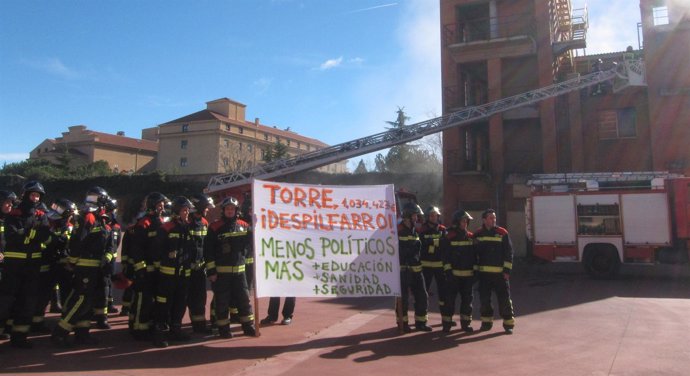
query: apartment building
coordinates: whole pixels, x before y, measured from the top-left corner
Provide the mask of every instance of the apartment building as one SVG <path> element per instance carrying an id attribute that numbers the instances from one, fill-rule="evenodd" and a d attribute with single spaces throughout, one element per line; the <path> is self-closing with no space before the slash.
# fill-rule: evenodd
<path id="1" fill-rule="evenodd" d="M 218 174 L 246 170 L 264 161 L 265 153 L 274 148 L 277 142 L 284 145 L 290 157 L 329 146 L 318 140 L 303 136 L 288 129 L 281 129 L 260 124 L 258 117 L 252 122 L 245 120 L 246 105 L 227 98 L 221 98 L 206 103 L 206 109 L 182 117 L 162 124 L 156 128 L 144 130 L 144 134 L 155 134 L 159 141 L 159 150 L 157 166 L 159 170 L 175 174 Z M 320 171 L 332 173 L 347 173 L 347 160 L 334 164 L 322 167 Z"/>
<path id="2" fill-rule="evenodd" d="M 54 139 L 46 139 L 31 151 L 28 159 L 43 159 L 55 163 L 67 157 L 72 166 L 81 166 L 100 161 L 106 161 L 114 172 L 125 173 L 133 173 L 148 172 L 155 169 L 155 161 L 159 146 L 155 140 L 141 139 L 126 137 L 123 132 L 118 132 L 116 135 L 90 130 L 84 125 L 69 126 L 67 132 L 62 132 L 62 136 Z"/>
<path id="3" fill-rule="evenodd" d="M 441 12 L 443 110 L 447 114 L 468 106 L 486 103 L 541 87 L 598 69 L 606 69 L 631 58 L 642 59 L 646 86 L 630 86 L 619 90 L 613 85 L 605 84 L 546 99 L 537 104 L 501 113 L 483 121 L 443 132 L 444 206 L 446 213 L 461 208 L 475 213 L 489 206 L 498 209 L 501 222 L 511 227 L 513 233 L 524 234 L 524 199 L 528 192 L 525 181 L 533 173 L 627 171 L 663 170 L 690 174 L 690 66 L 690 4 L 685 0 L 641 0 L 640 38 L 645 44 L 600 55 L 586 55 L 588 16 L 586 9 L 573 9 L 570 0 L 440 0 Z"/>

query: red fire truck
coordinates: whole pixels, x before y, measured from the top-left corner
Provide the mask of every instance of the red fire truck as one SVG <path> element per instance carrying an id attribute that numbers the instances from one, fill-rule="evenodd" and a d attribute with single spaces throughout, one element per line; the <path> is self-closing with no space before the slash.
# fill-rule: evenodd
<path id="1" fill-rule="evenodd" d="M 660 263 L 675 264 L 688 263 L 690 256 L 688 245 L 690 237 L 690 178 L 663 172 L 632 172 L 628 173 L 582 173 L 533 175 L 528 184 L 531 188 L 531 194 L 526 203 L 527 238 L 532 250 L 532 255 L 540 259 L 556 262 L 582 262 L 587 272 L 594 277 L 605 278 L 615 276 L 622 264 L 641 264 L 652 265 Z"/>

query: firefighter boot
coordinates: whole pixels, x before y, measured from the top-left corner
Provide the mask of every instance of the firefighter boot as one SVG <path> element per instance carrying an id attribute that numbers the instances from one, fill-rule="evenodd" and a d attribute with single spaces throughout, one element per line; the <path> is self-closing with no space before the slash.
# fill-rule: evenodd
<path id="1" fill-rule="evenodd" d="M 181 327 L 177 327 L 173 326 L 170 331 L 170 337 L 173 341 L 186 342 L 190 341 L 191 337 L 186 333 L 182 331 Z"/>
<path id="2" fill-rule="evenodd" d="M 417 322 L 416 320 L 415 325 L 416 330 L 421 331 L 430 332 L 433 330 L 432 328 L 428 326 L 426 322 L 418 321 Z"/>
<path id="3" fill-rule="evenodd" d="M 513 333 L 513 327 L 504 326 L 504 330 L 505 334 L 510 335 L 514 334 Z"/>
<path id="4" fill-rule="evenodd" d="M 68 339 L 69 333 L 70 332 L 58 325 L 54 329 L 52 333 L 50 338 L 51 342 L 54 346 L 62 348 L 66 348 L 71 346 Z"/>
<path id="5" fill-rule="evenodd" d="M 153 333 L 153 345 L 158 348 L 166 348 L 169 346 L 169 342 L 167 340 L 167 333 L 160 327 L 155 327 Z"/>
<path id="6" fill-rule="evenodd" d="M 254 323 L 243 323 L 242 325 L 243 333 L 247 336 L 256 336 L 256 330 L 254 325 L 252 324 Z"/>
<path id="7" fill-rule="evenodd" d="M 77 345 L 97 345 L 100 341 L 89 334 L 89 328 L 75 328 L 75 338 L 74 343 Z"/>
<path id="8" fill-rule="evenodd" d="M 404 322 L 406 323 L 403 323 L 402 328 L 403 333 L 411 333 L 412 330 L 408 323 Z"/>
<path id="9" fill-rule="evenodd" d="M 445 333 L 450 333 L 452 325 L 451 322 L 443 322 L 442 325 L 442 331 Z"/>
<path id="10" fill-rule="evenodd" d="M 117 309 L 111 301 L 108 306 L 108 313 L 113 314 L 118 314 L 120 312 L 118 308 Z"/>
<path id="11" fill-rule="evenodd" d="M 492 329 L 492 323 L 490 322 L 483 322 L 481 325 L 480 330 L 483 331 L 488 331 Z"/>
<path id="12" fill-rule="evenodd" d="M 11 332 L 10 339 L 10 345 L 13 347 L 23 349 L 29 349 L 33 348 L 33 344 L 27 340 L 27 333 L 13 332 Z"/>
<path id="13" fill-rule="evenodd" d="M 471 326 L 471 322 L 467 321 L 461 321 L 461 327 L 462 331 L 469 333 L 473 333 L 474 331 L 474 330 Z"/>
<path id="14" fill-rule="evenodd" d="M 61 313 L 62 311 L 61 297 L 61 293 L 59 288 L 55 288 L 52 293 L 51 296 L 49 309 L 49 313 Z"/>
<path id="15" fill-rule="evenodd" d="M 222 326 L 218 327 L 218 333 L 221 338 L 227 339 L 232 338 L 233 335 L 232 334 L 228 325 L 224 326 Z"/>
<path id="16" fill-rule="evenodd" d="M 193 322 L 192 325 L 192 329 L 194 333 L 205 334 L 211 334 L 212 330 L 206 325 L 206 322 L 202 322 L 198 321 L 200 322 Z"/>
<path id="17" fill-rule="evenodd" d="M 99 315 L 96 322 L 96 328 L 101 329 L 111 329 L 111 325 L 108 323 L 107 318 L 105 315 Z"/>

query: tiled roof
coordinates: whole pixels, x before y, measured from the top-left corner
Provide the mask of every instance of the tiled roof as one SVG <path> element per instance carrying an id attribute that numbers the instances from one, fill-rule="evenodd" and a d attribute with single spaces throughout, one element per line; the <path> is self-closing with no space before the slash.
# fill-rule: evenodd
<path id="1" fill-rule="evenodd" d="M 244 126 L 250 128 L 256 128 L 260 131 L 278 136 L 282 138 L 287 138 L 308 143 L 313 145 L 325 147 L 329 145 L 319 140 L 303 136 L 297 133 L 267 126 L 259 123 L 258 127 L 255 123 L 246 121 L 243 122 L 234 120 L 209 110 L 205 109 L 177 119 L 161 124 L 161 126 L 198 121 L 211 121 L 215 120 L 227 123 Z"/>
<path id="2" fill-rule="evenodd" d="M 154 141 L 138 139 L 124 136 L 116 135 L 89 130 L 84 127 L 81 131 L 77 130 L 78 133 L 74 135 L 87 136 L 87 139 L 97 144 L 123 147 L 133 149 L 146 150 L 154 153 L 158 151 L 158 143 Z M 48 139 L 57 146 L 64 142 L 64 137 L 59 137 L 54 140 Z"/>

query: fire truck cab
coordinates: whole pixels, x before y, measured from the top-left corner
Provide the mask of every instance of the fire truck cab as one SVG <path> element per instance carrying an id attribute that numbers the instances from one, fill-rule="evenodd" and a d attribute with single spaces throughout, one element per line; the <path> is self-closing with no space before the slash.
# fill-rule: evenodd
<path id="1" fill-rule="evenodd" d="M 526 202 L 527 237 L 534 257 L 553 262 L 581 262 L 588 273 L 594 277 L 605 278 L 616 275 L 621 265 L 626 264 L 689 263 L 688 240 L 690 236 L 690 209 L 689 194 L 690 178 L 663 172 L 640 172 L 632 173 L 546 174 L 534 175 L 528 183 L 532 191 Z"/>

